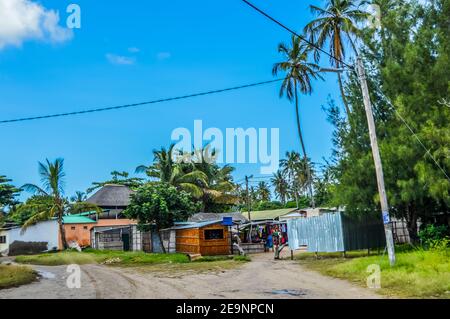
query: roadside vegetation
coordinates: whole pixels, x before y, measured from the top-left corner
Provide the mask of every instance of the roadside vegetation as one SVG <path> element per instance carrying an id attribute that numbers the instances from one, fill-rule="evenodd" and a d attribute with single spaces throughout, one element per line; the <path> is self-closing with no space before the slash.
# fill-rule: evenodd
<path id="1" fill-rule="evenodd" d="M 33 282 L 37 279 L 37 273 L 30 268 L 26 266 L 8 265 L 0 265 L 0 289 L 3 289 L 15 287 Z"/>
<path id="2" fill-rule="evenodd" d="M 211 262 L 222 261 L 241 262 L 251 260 L 247 257 L 243 256 L 227 256 L 203 257 L 190 263 L 188 256 L 184 254 L 165 254 L 138 252 L 108 251 L 87 249 L 82 252 L 74 251 L 67 251 L 26 256 L 17 256 L 15 262 L 26 264 L 54 266 L 58 265 L 75 264 L 81 265 L 86 264 L 101 264 L 123 266 L 141 266 L 161 264 L 161 265 L 174 264 L 181 264 L 188 263 L 192 265 L 195 262 Z"/>
<path id="3" fill-rule="evenodd" d="M 189 258 L 183 254 L 162 254 L 139 252 L 109 251 L 102 251 L 88 249 L 82 252 L 74 251 L 66 251 L 54 253 L 48 253 L 36 255 L 24 256 L 16 256 L 16 262 L 25 264 L 44 265 L 53 266 L 71 264 L 91 264 L 95 263 L 117 265 L 140 265 L 147 264 L 170 263 L 185 263 L 189 262 Z"/>
<path id="4" fill-rule="evenodd" d="M 348 252 L 345 259 L 341 253 L 319 253 L 317 259 L 314 253 L 302 253 L 295 257 L 302 265 L 326 275 L 348 280 L 362 286 L 367 287 L 367 278 L 370 274 L 367 270 L 369 265 L 375 264 L 380 266 L 381 274 L 381 288 L 376 290 L 380 294 L 390 296 L 410 298 L 450 298 L 450 248 L 442 246 L 427 250 L 410 246 L 397 247 L 396 257 L 397 261 L 394 267 L 390 266 L 387 254 L 378 253 L 367 257 L 367 251 L 360 251 Z"/>

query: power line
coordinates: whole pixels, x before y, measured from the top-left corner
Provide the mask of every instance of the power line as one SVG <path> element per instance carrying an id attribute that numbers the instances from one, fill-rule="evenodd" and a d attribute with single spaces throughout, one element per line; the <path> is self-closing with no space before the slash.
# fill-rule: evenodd
<path id="1" fill-rule="evenodd" d="M 294 35 L 318 50 L 341 64 L 346 66 L 351 69 L 355 68 L 344 61 L 335 57 L 318 46 L 314 43 L 308 40 L 280 22 L 248 1 L 246 0 L 242 0 L 242 1 L 255 10 L 277 24 L 281 27 Z"/>
<path id="2" fill-rule="evenodd" d="M 92 109 L 62 113 L 38 116 L 4 120 L 0 120 L 0 125 L 2 124 L 20 122 L 52 118 L 84 114 L 98 112 L 108 111 L 128 108 L 152 104 L 185 99 L 219 93 L 236 90 L 263 85 L 280 81 L 283 79 L 274 79 L 276 80 L 271 80 L 254 83 L 243 85 L 222 89 L 213 90 L 209 91 L 191 94 L 174 97 L 160 99 L 130 104 Z"/>

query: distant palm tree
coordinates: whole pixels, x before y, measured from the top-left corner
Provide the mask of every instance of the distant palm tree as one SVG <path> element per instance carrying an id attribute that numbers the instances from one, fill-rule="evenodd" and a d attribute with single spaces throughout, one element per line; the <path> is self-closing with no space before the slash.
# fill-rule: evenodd
<path id="1" fill-rule="evenodd" d="M 287 197 L 288 197 L 289 187 L 288 183 L 286 179 L 286 175 L 282 170 L 278 170 L 277 172 L 273 174 L 273 176 L 271 180 L 272 185 L 273 185 L 276 196 L 279 198 L 282 204 L 285 205 Z"/>
<path id="2" fill-rule="evenodd" d="M 76 191 L 74 196 L 70 197 L 71 202 L 77 203 L 84 202 L 87 198 L 87 196 L 85 192 L 80 191 Z"/>
<path id="3" fill-rule="evenodd" d="M 363 21 L 368 18 L 368 13 L 357 9 L 356 1 L 352 0 L 327 0 L 324 9 L 313 5 L 309 5 L 312 13 L 317 15 L 317 19 L 313 20 L 305 26 L 304 30 L 312 42 L 323 48 L 327 42 L 329 42 L 330 60 L 331 64 L 339 69 L 344 65 L 339 61 L 344 61 L 346 52 L 345 48 L 344 39 L 346 37 L 350 43 L 356 55 L 358 54 L 355 43 L 352 39 L 352 36 L 357 37 L 361 31 L 357 28 L 356 24 Z M 338 80 L 342 98 L 346 109 L 347 116 L 349 116 L 351 111 L 346 100 L 343 85 L 341 73 L 338 72 Z"/>
<path id="4" fill-rule="evenodd" d="M 300 153 L 293 151 L 291 152 L 286 152 L 286 158 L 281 160 L 280 159 L 280 164 L 282 171 L 288 178 L 290 184 L 288 188 L 293 195 L 296 201 L 297 208 L 299 208 L 299 203 L 298 199 L 300 186 L 297 179 L 298 167 L 297 167 L 300 160 Z"/>
<path id="5" fill-rule="evenodd" d="M 280 97 L 282 97 L 285 93 L 289 101 L 295 100 L 297 127 L 300 143 L 304 158 L 307 158 L 307 155 L 300 124 L 298 89 L 304 94 L 310 94 L 312 91 L 312 87 L 311 83 L 312 79 L 322 79 L 321 75 L 319 74 L 320 68 L 317 64 L 308 62 L 308 55 L 311 50 L 310 46 L 305 44 L 299 37 L 293 36 L 291 40 L 291 45 L 290 47 L 282 43 L 278 47 L 278 51 L 284 55 L 284 62 L 279 62 L 274 64 L 272 72 L 275 77 L 281 71 L 286 73 L 280 89 Z M 312 205 L 314 208 L 314 202 L 312 188 L 312 181 L 309 173 L 309 185 L 310 195 L 312 199 Z"/>
<path id="6" fill-rule="evenodd" d="M 207 176 L 202 172 L 194 169 L 194 163 L 179 163 L 174 160 L 175 156 L 174 155 L 174 144 L 172 144 L 167 151 L 164 147 L 159 150 L 153 150 L 154 160 L 153 164 L 149 166 L 141 165 L 136 168 L 136 172 L 139 173 L 145 172 L 149 177 L 156 178 L 158 181 L 167 183 L 185 191 L 189 193 L 194 197 L 199 198 L 203 195 L 203 191 L 199 184 L 207 184 Z"/>
<path id="7" fill-rule="evenodd" d="M 214 149 L 210 150 L 210 146 L 208 145 L 201 149 L 195 150 L 191 156 L 195 156 L 194 169 L 203 173 L 206 177 L 206 184 L 202 185 L 200 180 L 199 186 L 202 187 L 203 195 L 201 199 L 203 204 L 201 209 L 204 211 L 210 211 L 213 204 L 218 204 L 231 205 L 235 204 L 239 201 L 239 197 L 235 193 L 236 186 L 233 182 L 232 173 L 234 171 L 234 167 L 227 165 L 221 167 L 216 164 L 215 160 L 216 156 L 216 152 Z"/>
<path id="8" fill-rule="evenodd" d="M 268 201 L 270 200 L 270 196 L 271 194 L 269 186 L 266 182 L 262 181 L 258 183 L 257 191 L 259 200 L 262 201 Z"/>
<path id="9" fill-rule="evenodd" d="M 39 162 L 39 174 L 41 178 L 42 188 L 33 184 L 26 184 L 22 186 L 22 189 L 39 195 L 52 197 L 52 205 L 50 209 L 46 209 L 35 214 L 25 222 L 22 228 L 23 230 L 41 220 L 48 220 L 49 218 L 56 217 L 58 221 L 60 233 L 60 237 L 64 250 L 68 247 L 65 234 L 65 230 L 63 226 L 63 218 L 65 210 L 66 201 L 63 196 L 64 192 L 64 180 L 65 176 L 64 169 L 64 161 L 61 157 L 52 162 L 46 159 L 46 164 Z"/>

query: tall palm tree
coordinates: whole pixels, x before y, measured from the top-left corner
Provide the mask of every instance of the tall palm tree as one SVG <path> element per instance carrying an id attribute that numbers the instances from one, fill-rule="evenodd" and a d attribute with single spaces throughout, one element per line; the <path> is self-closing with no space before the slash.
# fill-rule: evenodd
<path id="1" fill-rule="evenodd" d="M 292 35 L 290 47 L 282 43 L 279 44 L 278 49 L 279 53 L 282 53 L 284 57 L 284 61 L 280 62 L 274 64 L 272 72 L 275 77 L 280 72 L 284 72 L 285 76 L 280 89 L 280 97 L 282 97 L 285 93 L 289 101 L 295 101 L 297 128 L 304 159 L 307 158 L 306 148 L 305 147 L 301 129 L 299 111 L 299 103 L 298 90 L 304 94 L 311 94 L 312 90 L 312 86 L 311 83 L 312 79 L 323 79 L 319 73 L 320 69 L 317 64 L 308 62 L 308 55 L 311 50 L 310 46 L 305 44 L 299 37 L 293 36 Z M 313 207 L 315 206 L 313 196 L 311 174 L 309 174 L 309 189 Z"/>
<path id="2" fill-rule="evenodd" d="M 262 181 L 258 183 L 258 185 L 257 190 L 260 201 L 269 201 L 270 199 L 271 191 L 270 193 L 269 185 L 264 181 Z"/>
<path id="3" fill-rule="evenodd" d="M 343 66 L 341 62 L 345 59 L 346 50 L 344 41 L 345 37 L 350 43 L 356 56 L 358 54 L 356 46 L 352 36 L 357 38 L 360 32 L 356 25 L 361 22 L 367 19 L 368 13 L 358 9 L 356 3 L 361 1 L 349 0 L 326 0 L 325 8 L 321 8 L 310 4 L 311 12 L 318 17 L 306 25 L 304 29 L 305 33 L 309 36 L 310 40 L 321 48 L 325 46 L 328 41 L 329 45 L 329 52 L 331 56 L 330 61 L 333 66 L 340 68 Z M 351 111 L 346 100 L 343 85 L 342 77 L 340 72 L 338 72 L 338 80 L 342 98 L 346 111 L 348 117 Z"/>
<path id="4" fill-rule="evenodd" d="M 42 210 L 35 214 L 24 223 L 23 230 L 41 220 L 48 220 L 49 218 L 56 217 L 58 221 L 60 233 L 60 237 L 64 250 L 68 247 L 65 234 L 65 230 L 63 224 L 63 218 L 65 211 L 66 200 L 63 196 L 64 192 L 64 180 L 65 176 L 64 167 L 64 161 L 62 158 L 58 158 L 54 162 L 50 162 L 47 158 L 45 163 L 38 162 L 39 167 L 38 169 L 41 180 L 42 187 L 32 184 L 26 184 L 22 186 L 22 189 L 39 195 L 51 197 L 52 201 L 51 208 Z"/>
<path id="5" fill-rule="evenodd" d="M 275 195 L 276 193 L 277 199 L 278 197 L 283 205 L 287 204 L 286 203 L 286 200 L 288 196 L 289 187 L 286 179 L 286 175 L 282 170 L 278 170 L 275 174 L 274 172 L 272 179 L 271 177 L 271 182 L 274 187 Z"/>

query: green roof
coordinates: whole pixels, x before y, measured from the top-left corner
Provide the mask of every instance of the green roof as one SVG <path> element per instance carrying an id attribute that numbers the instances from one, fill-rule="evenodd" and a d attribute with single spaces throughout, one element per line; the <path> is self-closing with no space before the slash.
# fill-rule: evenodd
<path id="1" fill-rule="evenodd" d="M 97 223 L 94 220 L 84 216 L 76 215 L 65 215 L 67 216 L 63 216 L 63 223 L 66 224 L 80 224 Z"/>
<path id="2" fill-rule="evenodd" d="M 251 220 L 255 221 L 256 220 L 272 220 L 277 218 L 281 216 L 296 210 L 295 208 L 286 208 L 284 209 L 269 210 L 261 211 L 251 211 L 250 214 Z M 247 212 L 242 212 L 245 213 Z"/>

